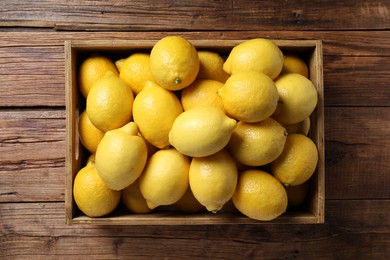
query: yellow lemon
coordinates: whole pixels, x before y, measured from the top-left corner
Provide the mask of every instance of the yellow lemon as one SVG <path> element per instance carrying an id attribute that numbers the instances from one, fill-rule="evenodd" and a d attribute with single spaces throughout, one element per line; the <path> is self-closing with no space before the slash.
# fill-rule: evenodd
<path id="1" fill-rule="evenodd" d="M 131 88 L 134 94 L 137 95 L 143 88 L 147 80 L 152 80 L 152 75 L 150 69 L 150 58 L 149 54 L 143 53 L 134 53 L 122 61 L 124 62 L 117 66 L 119 66 L 119 77 L 127 83 Z"/>
<path id="2" fill-rule="evenodd" d="M 239 72 L 233 75 L 228 79 L 223 87 L 218 90 L 218 93 L 222 99 L 225 110 L 228 115 L 238 120 L 248 122 L 258 122 L 267 118 L 273 114 L 277 106 L 279 95 L 273 80 L 266 75 L 262 73 L 254 71 L 246 71 L 244 72 Z"/>
<path id="3" fill-rule="evenodd" d="M 237 187 L 232 199 L 235 206 L 240 212 L 252 219 L 264 221 L 270 221 L 280 216 L 286 211 L 288 203 L 288 198 L 284 187 L 276 178 L 266 172 L 259 170 L 248 170 L 241 173 L 239 177 Z"/>
<path id="4" fill-rule="evenodd" d="M 87 113 L 90 120 L 94 126 L 104 132 L 118 128 L 126 124 L 131 120 L 133 102 L 134 98 L 130 87 L 122 80 L 113 73 L 108 71 L 104 77 L 95 82 L 87 97 L 86 108 Z"/>
<path id="5" fill-rule="evenodd" d="M 187 110 L 196 106 L 213 106 L 224 110 L 224 106 L 221 97 L 216 93 L 224 84 L 218 81 L 214 80 L 204 80 L 195 80 L 191 85 L 186 88 L 182 90 L 181 101 L 184 110 Z"/>
<path id="6" fill-rule="evenodd" d="M 238 72 L 252 70 L 264 73 L 272 79 L 276 79 L 282 70 L 283 66 L 283 53 L 275 43 L 270 40 L 262 38 L 256 38 L 241 43 L 233 48 L 223 66 L 223 68 L 227 73 L 232 75 Z"/>
<path id="7" fill-rule="evenodd" d="M 143 196 L 139 187 L 139 179 L 127 187 L 123 189 L 121 193 L 122 197 L 123 204 L 125 205 L 127 209 L 134 213 L 138 213 L 143 214 L 148 213 L 152 211 L 147 205 L 145 198 Z"/>
<path id="8" fill-rule="evenodd" d="M 122 58 L 120 59 L 115 61 L 115 63 L 114 63 L 116 67 L 120 74 L 120 72 L 123 66 L 125 59 L 126 58 Z M 119 77 L 119 73 L 118 75 Z"/>
<path id="9" fill-rule="evenodd" d="M 215 213 L 221 209 L 225 203 L 229 201 L 233 195 L 236 188 L 238 175 L 234 159 L 224 149 L 214 154 L 206 157 L 197 158 L 193 158 L 190 165 L 189 178 L 190 186 L 194 196 L 201 204 L 205 206 L 207 210 Z"/>
<path id="10" fill-rule="evenodd" d="M 287 186 L 294 186 L 299 185 L 305 182 L 312 176 L 315 171 L 318 161 L 318 153 L 317 148 L 314 142 L 309 138 L 303 135 L 299 134 L 290 134 L 287 138 L 284 149 L 281 155 L 274 161 L 270 164 L 271 170 L 274 176 L 282 183 Z"/>
<path id="11" fill-rule="evenodd" d="M 183 111 L 180 101 L 174 93 L 161 87 L 154 82 L 148 81 L 142 91 L 135 97 L 133 108 L 133 113 L 134 121 L 138 126 L 140 132 L 145 139 L 153 145 L 159 148 L 164 148 L 169 145 L 168 134 L 175 120 Z"/>
<path id="12" fill-rule="evenodd" d="M 296 186 L 291 186 L 285 187 L 287 193 L 288 199 L 288 207 L 293 208 L 291 207 L 296 207 L 302 204 L 304 201 L 309 191 L 309 183 L 308 181 Z"/>
<path id="13" fill-rule="evenodd" d="M 226 73 L 223 69 L 224 60 L 223 59 L 218 53 L 210 51 L 206 51 L 205 50 L 201 51 L 198 51 L 199 60 L 200 64 L 199 71 L 197 77 L 197 79 L 209 79 L 219 81 L 223 83 L 225 83 L 228 78 L 230 75 Z"/>
<path id="14" fill-rule="evenodd" d="M 303 59 L 296 55 L 292 54 L 286 54 L 284 57 L 284 62 L 282 72 L 282 74 L 293 73 L 297 73 L 302 75 L 308 78 L 309 74 L 308 68 L 307 64 L 303 61 Z"/>
<path id="15" fill-rule="evenodd" d="M 166 36 L 158 41 L 153 47 L 150 54 L 150 68 L 154 81 L 160 85 L 160 86 L 170 90 L 180 90 L 190 85 L 195 79 L 199 70 L 199 59 L 198 54 L 194 46 L 189 41 L 182 37 L 178 36 Z"/>
<path id="16" fill-rule="evenodd" d="M 141 174 L 146 163 L 147 157 L 147 148 L 145 143 L 141 137 L 137 135 L 138 129 L 134 122 L 130 122 L 123 127 L 106 132 L 103 138 L 99 144 L 95 156 L 96 166 L 99 176 L 101 177 L 108 187 L 114 190 L 121 190 L 133 183 Z"/>
<path id="17" fill-rule="evenodd" d="M 85 98 L 87 98 L 89 92 L 92 87 L 97 80 L 101 78 L 105 75 L 107 71 L 111 71 L 118 76 L 118 72 L 116 67 L 113 61 L 107 57 L 97 54 L 93 54 L 85 60 L 84 60 L 80 66 L 78 76 L 79 82 L 79 87 L 80 91 Z"/>
<path id="18" fill-rule="evenodd" d="M 174 204 L 175 208 L 179 210 L 180 211 L 188 213 L 193 213 L 198 212 L 204 209 L 204 206 L 201 204 L 199 202 L 194 196 L 190 188 L 189 186 L 185 194 Z"/>
<path id="19" fill-rule="evenodd" d="M 87 114 L 85 110 L 84 112 L 82 112 L 79 118 L 79 136 L 80 140 L 83 145 L 89 152 L 94 153 L 95 153 L 98 145 L 104 135 L 104 132 L 100 130 L 93 125 L 89 119 Z"/>
<path id="20" fill-rule="evenodd" d="M 269 118 L 257 123 L 251 123 L 239 122 L 231 137 L 228 146 L 230 152 L 237 161 L 245 165 L 254 166 L 258 166 L 265 165 L 275 160 L 282 152 L 286 141 L 287 135 L 284 127 L 275 120 L 271 118 Z"/>
<path id="21" fill-rule="evenodd" d="M 79 209 L 85 214 L 90 217 L 100 217 L 108 214 L 112 212 L 117 206 L 120 200 L 121 194 L 119 191 L 115 191 L 110 189 L 106 186 L 104 182 L 97 173 L 93 159 L 88 162 L 86 166 L 81 169 L 77 174 L 74 180 L 73 187 L 73 195 L 76 203 Z"/>
<path id="22" fill-rule="evenodd" d="M 310 118 L 308 117 L 305 119 L 295 124 L 285 125 L 284 126 L 289 134 L 290 134 L 294 133 L 303 134 L 307 136 L 310 130 Z"/>
<path id="23" fill-rule="evenodd" d="M 225 147 L 228 143 L 232 133 L 238 123 L 235 120 L 227 117 L 223 111 L 217 108 L 208 106 L 208 107 L 199 106 L 185 111 L 177 117 L 173 124 L 171 131 L 169 133 L 169 143 L 173 146 L 180 152 L 191 157 L 204 157 L 216 153 Z"/>
<path id="24" fill-rule="evenodd" d="M 141 192 L 147 202 L 148 207 L 152 209 L 161 205 L 171 205 L 178 201 L 185 193 L 189 185 L 188 177 L 189 173 L 190 160 L 185 156 L 172 148 L 158 151 L 150 157 L 146 166 L 140 178 L 139 183 Z"/>
<path id="25" fill-rule="evenodd" d="M 294 124 L 304 120 L 313 112 L 317 104 L 318 99 L 316 87 L 314 85 L 310 80 L 303 76 L 299 74 L 295 73 L 291 73 L 280 76 L 275 82 L 279 95 L 279 99 L 278 106 L 273 116 L 276 120 L 283 124 Z"/>

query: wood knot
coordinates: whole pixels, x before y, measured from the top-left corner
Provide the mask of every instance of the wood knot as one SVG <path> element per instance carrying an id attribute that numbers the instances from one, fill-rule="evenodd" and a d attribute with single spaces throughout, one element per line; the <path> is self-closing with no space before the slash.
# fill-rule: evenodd
<path id="1" fill-rule="evenodd" d="M 123 242 L 123 239 L 122 238 L 118 238 L 114 240 L 113 243 L 114 250 L 117 255 L 118 253 L 118 252 Z"/>
<path id="2" fill-rule="evenodd" d="M 303 19 L 303 11 L 301 10 L 293 10 L 293 12 L 292 12 L 295 19 L 295 21 L 296 23 L 300 23 Z"/>

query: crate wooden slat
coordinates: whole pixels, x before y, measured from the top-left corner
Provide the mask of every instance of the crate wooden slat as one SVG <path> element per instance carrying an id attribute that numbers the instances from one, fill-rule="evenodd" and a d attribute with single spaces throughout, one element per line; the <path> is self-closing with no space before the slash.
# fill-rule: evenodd
<path id="1" fill-rule="evenodd" d="M 325 187 L 324 143 L 323 81 L 322 52 L 322 42 L 318 40 L 277 40 L 273 41 L 283 50 L 296 53 L 305 58 L 309 66 L 310 78 L 317 88 L 318 96 L 318 104 L 311 116 L 311 123 L 310 136 L 317 146 L 319 154 L 319 161 L 316 171 L 310 180 L 311 184 L 309 199 L 303 210 L 286 213 L 273 221 L 265 222 L 252 220 L 240 214 L 232 214 L 222 213 L 214 214 L 208 213 L 190 214 L 183 214 L 168 210 L 145 215 L 141 214 L 132 214 L 128 212 L 119 210 L 108 216 L 99 218 L 90 218 L 80 213 L 73 199 L 72 189 L 74 177 L 85 161 L 87 154 L 79 141 L 78 132 L 78 117 L 85 104 L 77 88 L 77 67 L 85 56 L 93 52 L 99 52 L 112 57 L 126 57 L 130 54 L 137 51 L 150 51 L 156 40 L 125 41 L 121 40 L 104 40 L 88 41 L 78 40 L 65 42 L 65 74 L 66 96 L 66 123 L 67 127 L 66 140 L 66 170 L 65 203 L 66 223 L 71 224 L 136 225 L 203 225 L 226 224 L 258 224 L 271 223 L 290 224 L 295 223 L 304 224 L 324 222 Z M 239 40 L 191 40 L 197 49 L 206 49 L 214 51 L 226 56 L 233 47 L 247 39 Z"/>

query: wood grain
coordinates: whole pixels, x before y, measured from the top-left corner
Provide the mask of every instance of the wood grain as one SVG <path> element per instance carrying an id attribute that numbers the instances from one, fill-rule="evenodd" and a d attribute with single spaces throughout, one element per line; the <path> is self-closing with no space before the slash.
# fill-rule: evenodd
<path id="1" fill-rule="evenodd" d="M 82 258 L 95 259 L 158 259 L 164 258 L 171 259 L 239 259 L 340 259 L 387 259 L 383 256 L 389 255 L 390 251 L 387 246 L 390 239 L 388 234 L 366 234 L 356 233 L 351 234 L 347 233 L 319 240 L 300 242 L 293 241 L 272 243 L 259 241 L 248 243 L 236 239 L 230 240 L 225 237 L 215 240 L 203 237 L 197 240 L 178 237 L 167 239 L 155 234 L 155 237 L 143 237 L 139 238 L 127 237 L 119 238 L 115 235 L 108 237 L 86 237 L 48 236 L 44 237 L 18 236 L 8 237 L 4 244 L 3 252 L 5 257 L 21 259 L 42 258 L 50 257 L 57 259 Z M 176 233 L 178 230 L 168 230 L 164 232 Z"/>
<path id="2" fill-rule="evenodd" d="M 390 75 L 387 68 L 390 68 L 390 62 L 389 57 L 385 56 L 366 57 L 356 56 L 324 56 L 324 82 L 325 106 L 390 106 L 390 89 L 388 83 L 390 80 Z"/>
<path id="3" fill-rule="evenodd" d="M 327 198 L 364 198 L 365 194 L 371 194 L 372 198 L 379 195 L 377 198 L 390 198 L 390 177 L 389 173 L 390 165 L 390 142 L 389 138 L 390 134 L 389 124 L 390 120 L 390 107 L 383 108 L 373 107 L 369 109 L 359 108 L 329 108 L 325 109 L 326 167 L 326 178 Z"/>
<path id="4" fill-rule="evenodd" d="M 0 72 L 0 76 L 4 85 L 2 87 L 3 93 L 0 99 L 0 106 L 53 106 L 58 105 L 64 101 L 65 94 L 64 85 L 65 78 L 64 59 L 63 47 L 55 46 L 47 46 L 43 47 L 33 46 L 25 46 L 14 48 L 0 48 L 0 65 L 2 69 Z"/>
<path id="5" fill-rule="evenodd" d="M 386 29 L 390 27 L 389 16 L 390 5 L 388 1 L 380 0 L 368 1 L 358 1 L 350 0 L 341 2 L 336 0 L 324 1 L 288 1 L 284 2 L 274 1 L 193 1 L 188 0 L 182 1 L 119 1 L 75 1 L 69 2 L 65 0 L 55 1 L 35 1 L 33 9 L 29 0 L 14 0 L 1 1 L 0 7 L 2 11 L 0 26 L 12 26 L 45 27 L 60 30 L 99 30 L 116 31 L 127 30 L 135 31 L 160 30 L 168 31 L 187 30 L 270 30 L 271 26 L 273 30 L 343 30 Z"/>
<path id="6" fill-rule="evenodd" d="M 65 154 L 65 110 L 48 110 L 38 109 L 31 111 L 2 109 L 0 112 L 0 152 L 1 156 L 0 163 L 0 202 L 15 201 L 30 201 L 55 200 L 59 201 L 64 199 L 64 186 L 65 178 L 64 174 Z"/>
<path id="7" fill-rule="evenodd" d="M 387 209 L 390 205 L 390 200 L 332 200 L 327 202 L 327 208 L 326 223 L 322 225 L 241 225 L 165 226 L 134 226 L 128 227 L 96 226 L 86 225 L 68 226 L 64 224 L 63 203 L 12 203 L 0 204 L 0 215 L 4 221 L 0 229 L 4 246 L 0 248 L 2 256 L 9 257 L 20 257 L 49 255 L 61 257 L 65 255 L 82 257 L 87 255 L 91 257 L 135 257 L 145 258 L 158 256 L 175 258 L 186 257 L 217 257 L 222 259 L 255 258 L 275 259 L 281 256 L 290 258 L 309 258 L 320 256 L 326 259 L 343 258 L 341 259 L 380 257 L 390 253 L 390 249 L 386 246 L 390 238 L 390 215 Z M 35 223 L 29 225 L 24 223 Z"/>

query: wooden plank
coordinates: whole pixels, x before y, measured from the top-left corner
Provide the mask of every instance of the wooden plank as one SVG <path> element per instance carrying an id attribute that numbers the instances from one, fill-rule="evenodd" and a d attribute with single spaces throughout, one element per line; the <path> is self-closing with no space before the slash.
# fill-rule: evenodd
<path id="1" fill-rule="evenodd" d="M 389 173 L 390 165 L 390 142 L 389 138 L 390 134 L 389 124 L 390 120 L 390 107 L 384 108 L 372 107 L 368 109 L 364 108 L 325 108 L 325 129 L 326 141 L 325 148 L 326 152 L 325 156 L 326 160 L 326 198 L 364 198 L 368 196 L 371 198 L 390 198 L 390 177 Z"/>
<path id="2" fill-rule="evenodd" d="M 263 37 L 273 39 L 297 40 L 298 39 L 319 39 L 323 41 L 323 52 L 325 56 L 390 56 L 390 31 L 284 31 L 213 31 L 191 32 L 171 32 L 170 34 L 180 35 L 191 40 L 205 40 L 209 39 L 234 40 L 241 40 L 259 37 Z M 12 32 L 2 31 L 0 34 L 0 44 L 1 48 L 11 47 L 56 46 L 63 47 L 64 41 L 69 40 L 136 40 L 157 40 L 168 34 L 166 32 L 93 32 L 39 31 L 30 31 Z"/>
<path id="3" fill-rule="evenodd" d="M 389 15 L 390 2 L 384 0 L 364 1 L 339 1 L 333 0 L 324 2 L 319 0 L 313 1 L 290 1 L 281 3 L 273 1 L 179 1 L 121 1 L 78 1 L 70 3 L 66 0 L 54 1 L 36 1 L 32 6 L 29 0 L 8 1 L 1 1 L 0 7 L 2 11 L 0 26 L 39 27 L 47 27 L 59 30 L 125 30 L 135 31 L 162 30 L 166 31 L 189 30 L 323 30 L 349 30 L 386 29 L 390 28 Z"/>
<path id="4" fill-rule="evenodd" d="M 238 240 L 215 240 L 200 238 L 196 241 L 177 237 L 170 239 L 162 238 L 158 236 L 150 238 L 143 237 L 135 239 L 131 237 L 118 238 L 114 236 L 108 237 L 93 237 L 87 238 L 60 236 L 52 237 L 11 236 L 4 239 L 3 256 L 7 258 L 25 259 L 40 258 L 67 259 L 71 258 L 84 259 L 111 259 L 115 258 L 126 259 L 181 259 L 185 258 L 192 259 L 266 259 L 375 259 L 386 259 L 390 253 L 389 247 L 390 235 L 386 234 L 344 234 L 318 241 L 297 242 L 289 240 L 275 243 L 262 241 L 254 243 L 248 243 Z"/>
<path id="5" fill-rule="evenodd" d="M 324 86 L 325 106 L 390 106 L 390 90 L 388 82 L 390 82 L 390 75 L 387 68 L 390 68 L 390 62 L 389 57 L 376 57 L 336 56 L 324 56 Z"/>
<path id="6" fill-rule="evenodd" d="M 27 165 L 25 164 L 28 169 L 20 169 L 11 171 L 2 169 L 0 171 L 0 175 L 2 179 L 0 183 L 0 202 L 17 202 L 24 201 L 22 202 L 33 201 L 59 201 L 64 200 L 65 187 L 63 174 L 64 170 L 63 163 L 64 159 L 62 157 L 59 162 L 54 160 L 47 160 L 42 162 L 37 161 L 36 165 Z"/>
<path id="7" fill-rule="evenodd" d="M 54 34 L 48 41 L 51 45 L 38 45 L 38 40 L 44 41 L 41 34 L 36 35 L 29 33 L 20 38 L 16 37 L 15 43 L 8 42 L 13 34 L 0 34 L 3 36 L 0 41 L 6 45 L 0 49 L 0 64 L 3 68 L 0 72 L 0 76 L 3 81 L 3 93 L 0 97 L 0 106 L 65 106 L 64 81 L 64 63 L 63 40 L 53 39 L 56 35 L 61 39 L 61 34 Z M 384 48 L 381 56 L 366 55 L 366 51 L 348 54 L 346 50 L 340 49 L 344 56 L 324 55 L 325 102 L 325 106 L 388 106 L 390 102 L 390 90 L 387 85 L 390 77 L 386 68 L 390 67 L 390 62 L 386 55 L 390 55 L 389 45 L 382 41 Z M 192 39 L 203 38 L 202 34 L 187 34 Z M 33 40 L 29 42 L 22 43 L 26 36 Z M 157 39 L 163 35 L 154 34 L 150 37 Z M 238 39 L 238 34 L 224 36 Z M 67 34 L 62 39 L 72 38 L 72 34 Z M 118 38 L 112 39 L 125 39 L 125 33 Z M 255 34 L 248 34 L 245 38 L 251 38 Z M 92 39 L 97 39 L 104 36 L 100 34 Z M 360 48 L 356 44 L 351 50 Z M 371 45 L 372 49 L 378 49 L 376 45 Z M 76 34 L 79 40 L 84 34 L 80 35 Z M 333 51 L 334 46 L 327 51 Z M 218 38 L 214 33 L 213 37 Z M 324 46 L 326 50 L 326 41 Z M 357 35 L 355 39 L 359 39 Z"/>
<path id="8" fill-rule="evenodd" d="M 0 173 L 0 202 L 53 201 L 64 201 L 65 169 L 65 110 L 39 109 L 3 110 L 0 114 Z M 390 131 L 386 123 L 390 121 L 390 107 L 378 107 L 374 108 L 354 107 L 343 108 L 337 107 L 327 107 L 325 111 L 325 123 L 326 195 L 326 199 L 381 199 L 390 198 L 390 177 L 387 173 L 390 166 L 390 160 L 389 156 L 390 144 L 388 138 Z M 50 183 L 44 189 L 42 189 L 42 183 Z"/>
<path id="9" fill-rule="evenodd" d="M 9 201 L 38 201 L 47 200 L 54 201 L 63 200 L 64 196 L 64 183 L 65 179 L 64 175 L 65 153 L 65 110 L 43 110 L 37 109 L 33 111 L 19 110 L 2 110 L 0 113 L 0 152 L 1 156 L 0 163 L 0 202 Z"/>
<path id="10" fill-rule="evenodd" d="M 0 227 L 1 239 L 0 256 L 23 258 L 44 256 L 61 257 L 71 256 L 106 257 L 131 257 L 144 258 L 160 256 L 176 258 L 185 257 L 216 257 L 227 259 L 250 258 L 280 259 L 285 257 L 311 259 L 320 257 L 328 259 L 383 259 L 390 254 L 390 213 L 387 209 L 390 205 L 390 200 L 332 200 L 327 202 L 326 224 L 316 225 L 227 225 L 197 226 L 100 226 L 86 225 L 68 226 L 64 224 L 63 203 L 6 203 L 0 204 L 0 215 L 3 223 Z M 26 223 L 35 223 L 27 226 Z"/>
<path id="11" fill-rule="evenodd" d="M 328 30 L 363 29 L 374 29 L 377 25 L 373 25 L 377 22 L 384 25 L 383 29 L 388 28 L 389 19 L 389 2 L 383 1 L 370 1 L 370 5 L 365 1 L 328 1 L 324 2 L 319 0 L 311 1 L 288 1 L 284 2 L 270 1 L 266 3 L 259 1 L 244 0 L 242 1 L 235 1 L 234 10 L 237 14 L 237 17 L 240 24 L 245 23 L 252 24 L 252 22 L 260 23 L 264 26 L 268 26 L 272 25 L 272 28 L 282 28 L 285 26 L 293 28 L 305 28 L 309 30 Z"/>
<path id="12" fill-rule="evenodd" d="M 2 69 L 0 72 L 0 77 L 3 83 L 2 89 L 3 93 L 0 98 L 0 106 L 53 106 L 64 105 L 65 100 L 64 79 L 65 72 L 63 47 L 57 46 L 47 46 L 43 47 L 33 46 L 25 46 L 14 48 L 0 48 L 0 65 Z"/>

